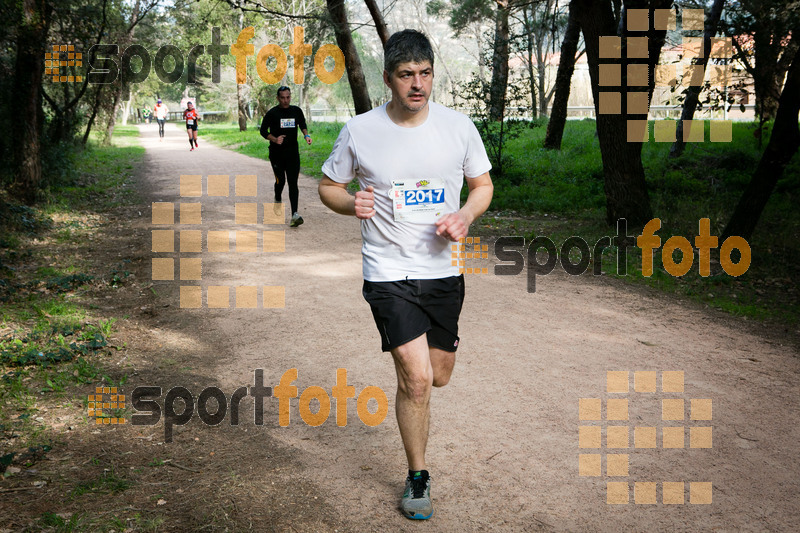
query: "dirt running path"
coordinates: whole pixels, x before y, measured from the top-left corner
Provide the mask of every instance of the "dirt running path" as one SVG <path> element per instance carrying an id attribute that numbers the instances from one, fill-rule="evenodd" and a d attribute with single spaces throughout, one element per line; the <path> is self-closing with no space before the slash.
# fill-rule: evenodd
<path id="1" fill-rule="evenodd" d="M 278 427 L 277 399 L 265 401 L 265 425 L 255 428 L 248 410 L 239 428 L 204 428 L 197 419 L 176 430 L 172 447 L 188 446 L 198 434 L 225 433 L 254 458 L 258 456 L 259 434 L 291 453 L 296 465 L 284 475 L 305 487 L 332 521 L 355 530 L 448 531 L 480 530 L 637 531 L 791 531 L 800 528 L 800 428 L 800 367 L 797 350 L 752 333 L 749 322 L 728 318 L 673 299 L 633 290 L 605 278 L 569 277 L 560 271 L 538 279 L 536 294 L 527 294 L 523 277 L 467 276 L 467 297 L 461 321 L 462 340 L 451 385 L 433 392 L 429 459 L 436 513 L 430 523 L 409 523 L 396 510 L 406 467 L 394 415 L 395 377 L 390 357 L 382 352 L 369 309 L 361 296 L 360 238 L 358 221 L 329 212 L 319 201 L 314 180 L 301 175 L 300 195 L 304 226 L 285 230 L 285 253 L 203 253 L 203 285 L 285 285 L 285 309 L 177 309 L 179 282 L 155 282 L 161 298 L 175 309 L 158 319 L 165 345 L 193 365 L 188 382 L 201 386 L 217 384 L 227 393 L 253 382 L 253 369 L 264 368 L 265 384 L 275 386 L 286 369 L 298 368 L 298 391 L 315 384 L 330 392 L 340 367 L 357 393 L 369 384 L 383 388 L 389 398 L 390 414 L 379 427 L 367 427 L 357 418 L 355 400 L 348 401 L 348 426 L 337 427 L 334 412 L 321 427 L 310 427 L 300 420 L 297 399 L 292 400 L 290 427 Z M 159 143 L 155 127 L 143 128 L 148 201 L 202 201 L 203 230 L 249 230 L 234 223 L 234 175 L 258 175 L 258 202 L 270 202 L 272 176 L 268 163 L 211 146 L 200 137 L 200 149 L 190 153 L 184 132 L 169 127 L 167 142 Z M 178 198 L 180 174 L 231 175 L 231 197 Z M 607 398 L 628 398 L 628 420 L 579 421 L 580 398 L 601 398 L 605 417 Z M 580 425 L 602 427 L 602 449 L 579 449 Z M 629 449 L 606 449 L 606 426 L 629 427 Z M 606 392 L 606 371 L 629 371 L 629 394 Z M 603 455 L 601 476 L 579 476 L 580 453 Z M 690 482 L 712 482 L 713 504 L 690 504 Z M 608 477 L 605 453 L 628 454 L 628 476 Z M 606 482 L 628 483 L 630 504 L 606 504 Z M 656 482 L 656 504 L 634 504 L 634 482 Z M 634 371 L 657 371 L 657 392 L 634 392 Z M 684 371 L 684 393 L 661 391 L 662 371 Z M 661 399 L 684 399 L 683 420 L 662 421 Z M 656 428 L 656 448 L 633 448 L 635 426 Z M 712 399 L 712 421 L 690 420 L 691 399 Z M 662 427 L 685 427 L 683 448 L 662 448 Z M 662 482 L 685 482 L 682 504 L 663 504 Z M 690 448 L 704 439 L 701 427 L 712 427 L 712 448 Z M 254 466 L 245 461 L 229 466 L 234 475 Z M 291 517 L 274 529 L 296 527 Z M 166 388 L 182 383 L 158 382 Z M 697 484 L 694 499 L 704 494 Z"/>

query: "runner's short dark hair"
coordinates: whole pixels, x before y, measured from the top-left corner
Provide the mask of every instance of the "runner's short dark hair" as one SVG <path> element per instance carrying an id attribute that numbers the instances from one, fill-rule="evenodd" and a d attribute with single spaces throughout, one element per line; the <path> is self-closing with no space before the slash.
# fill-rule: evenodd
<path id="1" fill-rule="evenodd" d="M 384 47 L 384 68 L 390 77 L 399 64 L 407 62 L 414 62 L 421 63 L 425 61 L 429 61 L 432 68 L 434 64 L 434 54 L 429 40 L 425 34 L 416 30 L 406 29 L 399 32 L 394 33 L 387 41 Z"/>
<path id="2" fill-rule="evenodd" d="M 291 94 L 291 90 L 290 87 L 286 86 L 280 86 L 277 90 L 276 95 L 279 96 L 280 96 L 280 92 L 287 91 L 289 91 Z"/>

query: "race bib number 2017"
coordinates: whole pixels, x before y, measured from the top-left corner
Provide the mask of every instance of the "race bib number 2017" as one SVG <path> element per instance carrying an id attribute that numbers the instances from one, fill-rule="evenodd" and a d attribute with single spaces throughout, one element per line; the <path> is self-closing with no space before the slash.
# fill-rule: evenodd
<path id="1" fill-rule="evenodd" d="M 444 193 L 444 189 L 420 189 L 416 190 L 405 190 L 405 202 L 407 206 L 423 204 L 427 203 L 430 204 L 443 203 Z"/>
<path id="2" fill-rule="evenodd" d="M 393 181 L 390 192 L 393 208 L 394 220 L 400 222 L 433 223 L 444 214 L 445 204 L 445 190 L 443 181 L 439 179 L 408 181 L 403 180 Z"/>
<path id="3" fill-rule="evenodd" d="M 283 118 L 285 119 L 280 119 L 280 128 L 284 129 L 293 128 L 295 127 L 295 119 L 293 118 Z"/>

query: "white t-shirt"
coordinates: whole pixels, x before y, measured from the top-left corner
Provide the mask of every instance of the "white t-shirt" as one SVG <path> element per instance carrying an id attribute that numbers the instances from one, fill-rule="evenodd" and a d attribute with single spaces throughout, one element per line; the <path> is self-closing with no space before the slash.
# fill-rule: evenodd
<path id="1" fill-rule="evenodd" d="M 372 218 L 361 221 L 363 268 L 364 279 L 370 281 L 393 281 L 405 279 L 435 279 L 458 275 L 458 267 L 452 264 L 450 240 L 435 234 L 436 226 L 433 222 L 395 221 L 396 199 L 405 195 L 396 184 L 401 182 L 406 189 L 432 182 L 433 194 L 427 196 L 439 202 L 435 215 L 457 212 L 460 207 L 460 195 L 464 177 L 475 178 L 489 171 L 491 166 L 478 131 L 467 116 L 430 101 L 426 122 L 416 127 L 408 128 L 397 125 L 388 116 L 385 105 L 353 118 L 343 127 L 335 143 L 331 154 L 322 167 L 323 173 L 333 181 L 346 184 L 356 177 L 362 190 L 372 185 L 374 189 L 376 214 Z M 414 194 L 409 191 L 409 203 L 414 203 Z"/>
<path id="2" fill-rule="evenodd" d="M 156 104 L 155 108 L 154 106 L 154 111 L 157 119 L 165 119 L 167 115 L 168 110 L 166 106 L 162 104 Z"/>

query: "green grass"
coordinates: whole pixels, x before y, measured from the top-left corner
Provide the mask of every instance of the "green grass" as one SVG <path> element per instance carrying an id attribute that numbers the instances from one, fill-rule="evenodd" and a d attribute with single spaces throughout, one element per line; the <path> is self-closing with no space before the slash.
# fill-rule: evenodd
<path id="1" fill-rule="evenodd" d="M 495 179 L 495 199 L 477 234 L 548 236 L 559 246 L 571 235 L 579 235 L 592 245 L 601 236 L 613 236 L 616 229 L 606 225 L 602 167 L 594 120 L 568 121 L 561 152 L 554 152 L 541 149 L 545 128 L 530 128 L 507 145 L 506 175 Z M 737 315 L 792 324 L 800 322 L 800 300 L 795 282 L 800 254 L 797 237 L 800 227 L 800 214 L 795 207 L 800 186 L 800 157 L 795 156 L 776 188 L 749 243 L 752 251 L 752 264 L 744 275 L 734 278 L 724 273 L 708 277 L 699 276 L 697 260 L 683 277 L 672 277 L 663 268 L 660 251 L 656 250 L 653 276 L 645 277 L 641 274 L 641 249 L 629 248 L 626 280 L 682 296 Z M 710 218 L 712 236 L 720 234 L 755 170 L 761 155 L 752 124 L 734 122 L 732 143 L 690 143 L 682 156 L 673 160 L 668 157 L 669 144 L 651 141 L 643 146 L 642 157 L 654 217 L 661 219 L 662 227 L 657 233 L 662 243 L 675 234 L 693 241 L 701 218 Z M 615 247 L 604 252 L 603 272 L 616 275 Z M 629 235 L 639 234 L 634 228 L 629 228 Z"/>
<path id="2" fill-rule="evenodd" d="M 57 268 L 52 266 L 47 266 L 41 267 L 36 270 L 36 275 L 41 278 L 52 278 L 54 279 L 66 277 L 78 273 L 78 268 L 73 265 L 61 268 Z"/>
<path id="3" fill-rule="evenodd" d="M 594 136 L 594 121 L 574 122 L 570 121 L 560 152 L 541 148 L 547 126 L 534 122 L 532 127 L 523 127 L 520 136 L 508 142 L 504 150 L 505 176 L 493 176 L 495 183 L 495 195 L 490 209 L 496 211 L 512 210 L 522 214 L 543 213 L 571 214 L 587 210 L 598 211 L 605 205 L 602 176 L 602 168 L 597 141 Z"/>
<path id="4" fill-rule="evenodd" d="M 11 367 L 21 367 L 36 366 L 46 367 L 72 361 L 106 348 L 115 319 L 99 320 L 96 324 L 90 323 L 87 311 L 62 295 L 48 299 L 34 297 L 25 302 L 17 302 L 11 313 L 18 312 L 16 319 L 4 319 L 3 323 L 13 327 L 13 331 L 0 338 L 0 364 Z M 20 327 L 19 316 L 34 316 L 34 323 Z"/>
<path id="5" fill-rule="evenodd" d="M 124 259 L 108 273 L 108 266 L 99 264 L 87 242 L 102 235 L 110 211 L 133 203 L 138 198 L 132 176 L 142 162 L 144 150 L 138 146 L 138 129 L 134 127 L 117 127 L 112 146 L 101 146 L 94 137 L 87 148 L 67 144 L 54 150 L 44 165 L 43 194 L 39 203 L 32 207 L 15 204 L 4 191 L 0 190 L 0 390 L 0 427 L 5 435 L 15 435 L 2 456 L 24 461 L 24 451 L 32 449 L 47 451 L 64 443 L 54 441 L 47 411 L 54 407 L 67 407 L 72 413 L 86 413 L 89 385 L 123 386 L 127 376 L 107 367 L 102 357 L 109 353 L 109 338 L 114 332 L 116 318 L 97 314 L 98 307 L 92 303 L 98 292 L 107 291 L 126 283 L 130 275 Z M 121 531 L 130 527 L 140 530 L 152 530 L 154 522 L 137 516 L 125 519 L 102 513 L 98 515 L 44 513 L 28 530 L 59 531 Z M 110 467 L 86 482 L 72 481 L 66 493 L 79 501 L 124 492 L 132 483 Z M 127 412 L 117 410 L 108 416 L 127 416 Z"/>
<path id="6" fill-rule="evenodd" d="M 588 119 L 567 122 L 561 151 L 545 150 L 542 146 L 546 130 L 545 126 L 524 127 L 521 135 L 507 143 L 505 149 L 506 171 L 504 176 L 494 176 L 496 188 L 491 210 L 514 210 L 523 214 L 548 213 L 563 215 L 582 214 L 586 211 L 604 211 L 603 171 L 594 121 Z M 753 136 L 753 124 L 734 123 L 732 143 L 690 143 L 682 157 L 670 160 L 668 153 L 671 144 L 651 141 L 643 145 L 642 158 L 654 213 L 664 219 L 679 218 L 694 211 L 704 211 L 715 219 L 728 214 L 752 175 L 761 153 Z M 800 161 L 795 160 L 793 167 L 788 169 L 779 190 L 797 189 Z"/>
<path id="7" fill-rule="evenodd" d="M 86 531 L 89 525 L 88 518 L 82 514 L 78 513 L 73 514 L 68 517 L 62 517 L 52 512 L 46 512 L 41 517 L 39 521 L 39 525 L 45 528 L 49 531 L 53 531 L 59 533 L 70 533 L 80 531 Z"/>
<path id="8" fill-rule="evenodd" d="M 86 494 L 113 494 L 125 491 L 133 484 L 130 481 L 116 473 L 113 466 L 104 471 L 98 478 L 80 483 L 74 488 L 71 494 L 72 498 L 77 498 Z"/>
<path id="9" fill-rule="evenodd" d="M 14 428 L 22 444 L 48 445 L 49 433 L 44 424 L 34 421 L 32 417 L 44 404 L 75 398 L 75 391 L 89 384 L 114 384 L 97 355 L 107 352 L 115 321 L 114 317 L 94 316 L 86 295 L 106 286 L 99 283 L 106 273 L 92 275 L 92 257 L 83 248 L 87 238 L 97 235 L 109 210 L 131 203 L 136 197 L 133 173 L 142 160 L 144 151 L 138 144 L 138 128 L 118 127 L 112 146 L 102 146 L 94 140 L 85 148 L 69 145 L 53 150 L 54 158 L 63 164 L 55 171 L 50 161 L 45 167 L 43 199 L 33 207 L 15 204 L 4 192 L 0 192 L 0 290 L 0 425 Z M 125 283 L 128 274 L 122 262 L 112 272 L 110 288 Z M 62 525 L 68 529 L 70 520 Z"/>
<path id="10" fill-rule="evenodd" d="M 97 514 L 83 513 L 59 513 L 64 516 L 51 512 L 41 514 L 37 525 L 43 531 L 58 533 L 89 532 L 153 531 L 158 531 L 151 526 L 152 520 L 142 520 L 138 513 L 132 518 L 125 519 L 120 517 L 110 516 L 108 512 L 100 513 L 99 518 Z M 38 530 L 30 527 L 24 531 L 34 531 Z"/>
<path id="11" fill-rule="evenodd" d="M 210 140 L 218 145 L 252 157 L 268 160 L 268 141 L 261 137 L 259 131 L 259 125 L 248 125 L 248 131 L 240 132 L 237 124 L 210 124 L 203 126 L 202 137 Z M 322 177 L 321 167 L 329 155 L 342 124 L 330 123 L 311 123 L 308 129 L 313 141 L 311 146 L 306 145 L 300 137 L 300 146 L 301 172 L 318 179 Z"/>
<path id="12" fill-rule="evenodd" d="M 65 211 L 100 211 L 118 207 L 133 200 L 137 195 L 131 179 L 144 156 L 144 148 L 138 145 L 138 129 L 134 126 L 116 126 L 113 143 L 109 146 L 100 145 L 93 136 L 88 149 L 77 149 L 70 154 L 69 159 L 71 171 L 66 179 L 52 185 L 45 192 L 47 200 L 46 213 L 53 214 Z M 66 243 L 80 238 L 80 230 L 85 228 L 78 225 L 62 229 L 59 237 Z"/>

